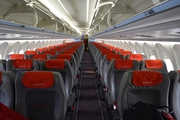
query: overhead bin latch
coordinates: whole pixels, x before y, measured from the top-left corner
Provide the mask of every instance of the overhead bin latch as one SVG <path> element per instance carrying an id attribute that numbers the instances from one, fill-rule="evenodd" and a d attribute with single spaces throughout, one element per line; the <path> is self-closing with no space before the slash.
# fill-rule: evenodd
<path id="1" fill-rule="evenodd" d="M 151 9 L 149 10 L 145 12 L 144 12 L 146 16 L 152 15 L 156 13 L 155 12 L 153 9 Z"/>

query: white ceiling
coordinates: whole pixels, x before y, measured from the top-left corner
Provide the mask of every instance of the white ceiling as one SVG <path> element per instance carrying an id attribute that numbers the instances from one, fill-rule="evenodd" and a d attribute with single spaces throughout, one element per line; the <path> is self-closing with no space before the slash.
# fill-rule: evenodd
<path id="1" fill-rule="evenodd" d="M 77 31 L 80 33 L 85 34 L 89 32 L 89 33 L 93 33 L 93 30 L 95 34 L 112 26 L 127 19 L 127 18 L 131 17 L 135 15 L 158 4 L 165 0 L 36 0 L 38 1 L 42 4 L 46 6 L 50 11 L 58 17 L 63 19 L 64 20 L 69 24 Z M 54 11 L 58 10 L 56 11 L 59 11 L 59 14 Z M 91 32 L 89 31 L 92 30 Z"/>
<path id="2" fill-rule="evenodd" d="M 44 30 L 49 30 L 55 32 L 73 36 L 78 36 L 82 34 L 88 34 L 92 36 L 111 27 L 128 19 L 129 18 L 134 16 L 142 12 L 166 1 L 167 0 L 0 0 L 0 19 L 12 22 L 23 24 L 40 28 Z"/>

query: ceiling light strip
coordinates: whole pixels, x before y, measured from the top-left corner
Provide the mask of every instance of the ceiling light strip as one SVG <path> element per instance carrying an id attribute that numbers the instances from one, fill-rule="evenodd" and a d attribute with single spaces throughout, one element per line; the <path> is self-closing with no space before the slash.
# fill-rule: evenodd
<path id="1" fill-rule="evenodd" d="M 89 0 L 87 0 L 87 7 L 86 7 L 87 9 L 86 20 L 88 24 L 88 17 L 89 13 L 88 15 L 89 11 Z"/>

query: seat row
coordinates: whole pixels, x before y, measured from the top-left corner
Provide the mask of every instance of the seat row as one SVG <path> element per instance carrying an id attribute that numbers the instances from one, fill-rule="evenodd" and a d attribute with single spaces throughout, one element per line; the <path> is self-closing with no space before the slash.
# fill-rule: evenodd
<path id="1" fill-rule="evenodd" d="M 77 99 L 78 91 L 78 80 L 76 77 L 79 63 L 75 59 L 73 55 L 74 51 L 69 51 L 72 52 L 68 54 L 69 50 L 67 53 L 57 55 L 57 59 L 42 60 L 28 59 L 15 59 L 6 61 L 2 60 L 0 64 L 4 69 L 4 71 L 0 71 L 0 94 L 0 102 L 12 109 L 16 111 L 24 116 L 29 119 L 34 119 L 38 120 L 43 119 L 43 120 L 62 119 L 66 119 L 71 120 L 75 114 L 74 109 L 76 103 L 75 99 Z M 83 44 L 81 44 L 82 49 L 83 48 Z M 78 59 L 81 59 L 80 55 Z M 83 52 L 83 49 L 80 50 Z"/>
<path id="2" fill-rule="evenodd" d="M 61 54 L 56 54 L 53 58 L 52 56 L 54 52 L 57 52 L 55 51 L 45 51 L 49 53 L 41 54 L 34 54 L 32 53 L 36 51 L 27 51 L 29 52 L 28 57 L 30 59 L 35 59 L 39 60 L 43 61 L 41 60 L 57 59 L 66 59 L 70 61 L 71 65 L 73 65 L 72 67 L 76 73 L 76 71 L 77 71 L 80 65 L 81 60 L 83 52 L 83 46 L 84 46 L 82 42 L 81 42 L 76 46 L 72 47 Z M 8 60 L 23 59 L 25 59 L 25 56 L 27 56 L 27 54 L 11 54 L 8 56 Z M 6 69 L 6 60 L 0 60 L 0 70 L 5 71 Z"/>
<path id="3" fill-rule="evenodd" d="M 173 117 L 177 119 L 180 119 L 178 112 L 180 112 L 178 105 L 180 105 L 178 101 L 179 97 L 180 90 L 178 82 L 179 82 L 179 75 L 180 75 L 178 71 L 172 71 L 168 74 L 165 62 L 162 60 L 140 60 L 138 63 L 138 60 L 122 59 L 121 54 L 114 54 L 109 50 L 105 51 L 105 50 L 101 51 L 98 47 L 97 43 L 91 43 L 89 44 L 91 52 L 94 56 L 94 60 L 101 64 L 97 66 L 99 74 L 99 89 L 100 93 L 103 103 L 106 107 L 105 107 L 109 120 L 116 119 L 121 119 L 136 102 L 140 101 L 157 105 L 158 106 L 170 106 L 174 110 Z M 163 109 L 167 112 L 168 112 L 168 109 Z M 98 51 L 99 51 L 99 57 L 98 57 Z M 97 51 L 94 51 L 95 48 Z"/>
<path id="4" fill-rule="evenodd" d="M 1 83 L 0 90 L 0 102 L 2 103 L 11 109 L 15 110 L 17 112 L 25 117 L 30 120 L 60 120 L 71 119 L 74 113 L 73 109 L 75 102 L 74 93 L 71 93 L 70 97 L 66 95 L 67 91 L 65 81 L 64 81 L 62 76 L 59 72 L 45 71 L 26 71 L 21 73 L 16 76 L 13 72 L 9 71 L 1 71 L 0 74 L 0 85 Z"/>
<path id="5" fill-rule="evenodd" d="M 75 45 L 70 47 L 68 45 L 66 49 L 63 49 L 63 51 L 58 51 L 58 49 L 56 49 L 44 51 L 39 54 L 37 53 L 39 52 L 31 50 L 25 51 L 25 53 L 23 54 L 12 54 L 8 55 L 7 60 L 12 59 L 37 59 L 41 60 L 50 59 L 56 59 L 59 53 L 60 54 L 65 54 L 69 53 L 74 54 L 75 59 L 79 60 L 79 58 L 81 58 L 83 53 L 84 47 L 83 43 L 81 42 L 76 43 Z"/>

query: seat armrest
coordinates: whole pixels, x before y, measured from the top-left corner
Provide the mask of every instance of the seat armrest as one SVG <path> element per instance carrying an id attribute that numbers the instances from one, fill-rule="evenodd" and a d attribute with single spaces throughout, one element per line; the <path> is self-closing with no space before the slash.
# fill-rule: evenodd
<path id="1" fill-rule="evenodd" d="M 71 120 L 72 115 L 73 113 L 69 111 L 67 111 L 65 117 L 65 119 L 63 120 Z"/>
<path id="2" fill-rule="evenodd" d="M 105 92 L 105 101 L 107 105 L 107 108 L 111 110 L 114 110 L 114 107 L 113 102 L 111 98 L 109 93 L 107 92 Z"/>
<path id="3" fill-rule="evenodd" d="M 67 106 L 67 110 L 70 111 L 71 111 L 75 108 L 72 107 L 74 107 L 75 97 L 75 93 L 72 93 L 69 98 Z"/>
<path id="4" fill-rule="evenodd" d="M 78 78 L 77 78 L 75 79 L 74 80 L 74 84 L 73 89 L 78 89 L 79 83 Z"/>
<path id="5" fill-rule="evenodd" d="M 123 120 L 121 118 L 118 110 L 110 110 L 109 113 L 109 120 Z"/>
<path id="6" fill-rule="evenodd" d="M 104 80 L 101 76 L 99 79 L 99 80 L 101 88 L 105 88 L 106 87 L 105 84 Z"/>

